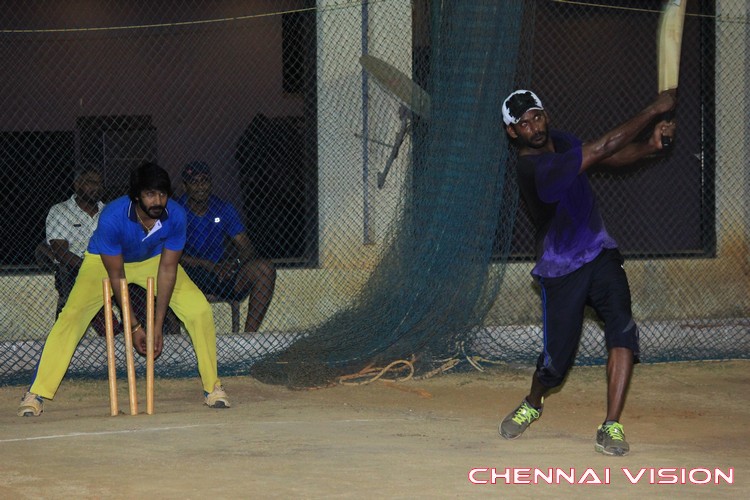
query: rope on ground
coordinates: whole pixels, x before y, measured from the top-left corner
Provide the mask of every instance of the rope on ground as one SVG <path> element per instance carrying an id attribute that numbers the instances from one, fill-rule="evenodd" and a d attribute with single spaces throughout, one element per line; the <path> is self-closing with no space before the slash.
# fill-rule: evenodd
<path id="1" fill-rule="evenodd" d="M 465 343 L 461 341 L 460 346 L 460 352 L 469 363 L 477 370 L 481 372 L 485 371 L 483 366 L 479 363 L 496 364 L 501 364 L 502 362 L 490 360 L 477 355 L 471 356 L 465 352 Z"/>
<path id="2" fill-rule="evenodd" d="M 339 377 L 338 384 L 343 385 L 365 385 L 378 380 L 391 383 L 404 382 L 412 379 L 417 380 L 424 380 L 453 369 L 465 360 L 477 371 L 484 372 L 485 368 L 481 364 L 499 364 L 503 362 L 490 360 L 477 355 L 469 355 L 465 350 L 465 346 L 462 341 L 458 346 L 457 353 L 448 358 L 437 360 L 440 365 L 433 369 L 416 377 L 414 365 L 417 356 L 412 355 L 411 360 L 396 360 L 384 367 L 376 367 L 371 364 L 356 373 Z M 401 377 L 397 375 L 392 378 L 383 378 L 389 371 L 400 372 L 408 370 L 408 374 Z"/>
<path id="3" fill-rule="evenodd" d="M 380 379 L 386 375 L 390 371 L 399 371 L 408 370 L 408 374 L 400 379 L 398 375 L 394 378 L 383 379 L 384 381 L 395 382 L 403 382 L 411 379 L 414 374 L 414 370 L 413 361 L 405 360 L 396 360 L 382 368 L 373 367 L 370 365 L 366 367 L 354 374 L 341 376 L 338 380 L 340 385 L 365 385 Z M 358 380 L 363 378 L 366 380 Z"/>
<path id="4" fill-rule="evenodd" d="M 457 358 L 450 358 L 443 361 L 443 364 L 436 368 L 418 377 L 415 377 L 415 380 L 423 380 L 429 378 L 433 376 L 447 371 L 453 368 L 459 364 L 461 360 Z"/>

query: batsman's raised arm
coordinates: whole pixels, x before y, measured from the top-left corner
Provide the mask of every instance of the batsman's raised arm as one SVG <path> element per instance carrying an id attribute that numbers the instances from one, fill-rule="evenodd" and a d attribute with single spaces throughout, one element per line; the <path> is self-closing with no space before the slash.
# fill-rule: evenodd
<path id="1" fill-rule="evenodd" d="M 585 171 L 592 166 L 600 163 L 611 166 L 617 166 L 624 165 L 656 151 L 661 148 L 650 143 L 638 144 L 633 142 L 641 132 L 661 115 L 673 109 L 676 104 L 676 95 L 674 89 L 660 93 L 655 100 L 630 119 L 597 139 L 583 144 L 582 153 L 581 171 Z"/>

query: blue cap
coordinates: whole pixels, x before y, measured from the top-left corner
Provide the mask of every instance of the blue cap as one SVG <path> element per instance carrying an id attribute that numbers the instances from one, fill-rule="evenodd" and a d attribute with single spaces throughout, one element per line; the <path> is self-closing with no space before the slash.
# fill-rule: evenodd
<path id="1" fill-rule="evenodd" d="M 203 175 L 210 176 L 210 168 L 206 162 L 199 161 L 195 161 L 189 163 L 184 166 L 182 173 L 182 180 L 189 183 L 193 181 L 196 176 Z"/>

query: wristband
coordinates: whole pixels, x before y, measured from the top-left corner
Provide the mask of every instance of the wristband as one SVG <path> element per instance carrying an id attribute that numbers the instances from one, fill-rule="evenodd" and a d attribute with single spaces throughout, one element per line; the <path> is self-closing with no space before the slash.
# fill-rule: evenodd
<path id="1" fill-rule="evenodd" d="M 135 324 L 137 325 L 131 326 L 131 332 L 134 332 L 143 326 L 139 323 Z"/>

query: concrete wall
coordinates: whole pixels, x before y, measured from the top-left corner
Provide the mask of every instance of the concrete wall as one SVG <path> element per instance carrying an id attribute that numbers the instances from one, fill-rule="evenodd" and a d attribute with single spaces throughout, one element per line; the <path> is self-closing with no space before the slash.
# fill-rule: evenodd
<path id="1" fill-rule="evenodd" d="M 320 244 L 320 266 L 326 268 L 370 268 L 376 263 L 391 220 L 396 214 L 400 192 L 403 187 L 403 164 L 408 157 L 408 140 L 392 169 L 393 174 L 383 190 L 376 188 L 377 173 L 383 169 L 391 148 L 369 142 L 362 137 L 364 128 L 368 134 L 392 142 L 398 122 L 398 106 L 395 100 L 386 96 L 369 76 L 364 75 L 359 59 L 363 52 L 385 59 L 407 75 L 411 75 L 411 22 L 410 1 L 375 3 L 365 10 L 348 8 L 343 16 L 337 6 L 352 4 L 344 0 L 321 0 L 318 4 L 318 129 Z M 357 214 L 348 221 L 341 214 Z M 369 84 L 363 86 L 363 78 L 368 78 Z"/>

